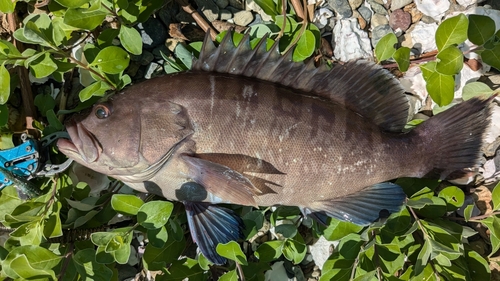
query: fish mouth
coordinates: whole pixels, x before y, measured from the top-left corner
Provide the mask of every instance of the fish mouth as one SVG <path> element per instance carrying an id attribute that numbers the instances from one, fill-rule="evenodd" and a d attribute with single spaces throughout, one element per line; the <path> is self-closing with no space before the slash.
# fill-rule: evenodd
<path id="1" fill-rule="evenodd" d="M 57 145 L 60 151 L 66 155 L 71 158 L 82 158 L 85 162 L 90 163 L 97 161 L 103 150 L 101 144 L 93 134 L 85 128 L 85 126 L 79 122 L 75 122 L 74 120 L 71 120 L 65 125 L 71 140 L 65 139 L 60 139 L 57 141 Z"/>

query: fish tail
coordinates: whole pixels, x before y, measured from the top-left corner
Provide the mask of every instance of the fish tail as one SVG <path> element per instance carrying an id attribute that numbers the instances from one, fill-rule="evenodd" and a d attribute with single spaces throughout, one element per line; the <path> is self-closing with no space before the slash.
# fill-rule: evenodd
<path id="1" fill-rule="evenodd" d="M 424 167 L 417 176 L 422 177 L 446 179 L 450 180 L 462 178 L 474 175 L 476 169 L 479 165 L 479 160 L 482 154 L 481 149 L 483 145 L 485 133 L 491 121 L 492 101 L 497 95 L 487 98 L 477 97 L 461 103 L 429 119 L 413 130 L 412 133 L 417 134 L 417 142 L 421 148 L 419 151 L 426 151 L 427 157 L 420 157 L 424 162 L 421 167 Z"/>

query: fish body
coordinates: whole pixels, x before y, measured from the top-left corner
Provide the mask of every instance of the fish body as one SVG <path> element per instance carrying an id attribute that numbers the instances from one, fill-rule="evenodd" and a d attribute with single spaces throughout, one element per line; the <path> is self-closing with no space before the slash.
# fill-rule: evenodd
<path id="1" fill-rule="evenodd" d="M 217 49 L 206 39 L 200 57 L 194 64 L 193 71 L 160 77 L 134 85 L 94 106 L 91 110 L 73 118 L 66 125 L 72 140 L 58 140 L 59 149 L 69 157 L 87 167 L 121 180 L 137 190 L 157 194 L 185 204 L 193 237 L 204 254 L 214 263 L 223 263 L 224 259 L 215 252 L 215 245 L 239 238 L 242 222 L 230 211 L 215 204 L 228 203 L 252 206 L 290 205 L 300 207 L 304 212 L 322 221 L 329 216 L 365 225 L 376 219 L 381 210 L 398 211 L 406 198 L 399 186 L 385 181 L 401 177 L 420 177 L 432 175 L 443 179 L 459 177 L 469 173 L 463 169 L 477 165 L 484 131 L 489 122 L 489 100 L 472 99 L 432 118 L 408 133 L 401 132 L 409 117 L 408 102 L 400 85 L 388 72 L 371 63 L 357 62 L 335 67 L 331 70 L 292 62 L 289 54 L 281 56 L 276 52 L 277 44 L 268 52 L 262 43 L 253 50 L 248 45 L 248 35 L 236 49 L 227 36 Z"/>

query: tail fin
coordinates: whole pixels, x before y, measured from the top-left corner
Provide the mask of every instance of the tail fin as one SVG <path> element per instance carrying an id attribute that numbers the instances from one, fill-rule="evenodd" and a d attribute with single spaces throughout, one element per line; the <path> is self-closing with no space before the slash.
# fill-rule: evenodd
<path id="1" fill-rule="evenodd" d="M 423 166 L 426 169 L 421 171 L 420 177 L 430 177 L 444 179 L 458 179 L 474 173 L 466 168 L 474 168 L 478 166 L 485 133 L 490 123 L 491 111 L 491 102 L 495 95 L 487 99 L 483 98 L 474 98 L 459 104 L 431 118 L 413 130 L 413 133 L 417 134 L 418 141 L 431 156 Z"/>

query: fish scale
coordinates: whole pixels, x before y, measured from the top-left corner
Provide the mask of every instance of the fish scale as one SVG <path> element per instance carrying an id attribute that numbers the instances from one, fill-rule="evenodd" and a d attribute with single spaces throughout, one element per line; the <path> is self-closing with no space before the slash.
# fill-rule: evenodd
<path id="1" fill-rule="evenodd" d="M 205 256 L 214 263 L 221 264 L 227 261 L 216 253 L 215 246 L 241 237 L 242 222 L 235 213 L 216 204 L 227 203 L 259 207 L 279 205 L 298 206 L 304 213 L 326 224 L 329 216 L 366 226 L 377 219 L 381 211 L 398 212 L 407 197 L 399 186 L 388 181 L 400 177 L 432 177 L 448 179 L 472 175 L 472 169 L 478 165 L 484 133 L 490 121 L 491 99 L 474 98 L 455 106 L 423 123 L 405 134 L 402 129 L 410 118 L 408 100 L 401 85 L 389 72 L 370 62 L 361 61 L 335 65 L 330 69 L 325 66 L 315 67 L 312 61 L 307 64 L 292 62 L 292 50 L 281 56 L 276 42 L 268 52 L 263 40 L 252 50 L 248 33 L 237 47 L 233 44 L 230 33 L 217 48 L 207 34 L 198 59 L 194 59 L 191 71 L 156 78 L 128 87 L 121 93 L 110 96 L 97 104 L 90 110 L 74 116 L 65 124 L 72 140 L 58 139 L 59 150 L 82 165 L 120 180 L 138 191 L 152 193 L 185 203 L 191 235 Z M 230 231 L 219 231 L 222 227 Z"/>

